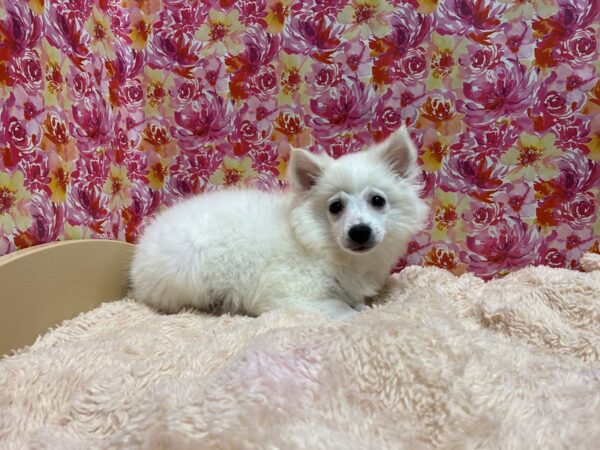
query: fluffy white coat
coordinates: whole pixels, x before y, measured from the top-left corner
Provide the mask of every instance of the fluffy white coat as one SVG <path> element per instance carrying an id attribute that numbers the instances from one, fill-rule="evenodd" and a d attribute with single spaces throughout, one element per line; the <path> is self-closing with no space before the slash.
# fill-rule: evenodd
<path id="1" fill-rule="evenodd" d="M 365 299 L 379 292 L 412 235 L 421 229 L 428 213 L 414 182 L 416 163 L 416 150 L 406 130 L 400 129 L 383 143 L 361 152 L 347 155 L 335 160 L 326 155 L 315 155 L 300 149 L 292 149 L 288 170 L 292 189 L 276 192 L 263 192 L 256 190 L 233 190 L 210 193 L 188 199 L 166 210 L 148 225 L 137 247 L 131 270 L 132 297 L 166 312 L 175 312 L 187 306 L 215 312 L 242 313 L 255 316 L 282 307 L 318 311 L 332 318 L 340 318 L 363 308 Z M 367 229 L 367 235 L 356 237 L 356 225 Z"/>

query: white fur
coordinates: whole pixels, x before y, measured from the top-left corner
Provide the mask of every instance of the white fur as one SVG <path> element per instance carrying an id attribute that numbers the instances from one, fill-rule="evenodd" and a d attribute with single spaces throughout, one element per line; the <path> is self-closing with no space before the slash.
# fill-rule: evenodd
<path id="1" fill-rule="evenodd" d="M 132 297 L 164 311 L 175 312 L 186 306 L 223 312 L 257 315 L 282 307 L 319 311 L 330 317 L 339 318 L 364 307 L 364 299 L 379 292 L 411 236 L 422 228 L 428 209 L 420 198 L 414 180 L 417 153 L 405 129 L 401 129 L 379 146 L 334 160 L 326 155 L 315 155 L 296 149 L 292 150 L 288 172 L 292 186 L 290 190 L 270 193 L 253 190 L 231 190 L 206 194 L 185 200 L 162 213 L 147 227 L 137 247 L 131 270 Z M 353 250 L 348 234 L 350 227 L 360 222 L 372 228 L 371 249 L 358 252 Z M 329 213 L 330 203 L 338 198 L 346 205 L 339 215 Z M 384 197 L 388 203 L 380 210 L 369 203 L 374 194 Z"/>

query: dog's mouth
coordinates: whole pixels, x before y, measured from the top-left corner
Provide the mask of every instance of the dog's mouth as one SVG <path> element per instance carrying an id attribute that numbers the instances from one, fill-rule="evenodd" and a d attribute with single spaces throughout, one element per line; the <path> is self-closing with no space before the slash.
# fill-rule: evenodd
<path id="1" fill-rule="evenodd" d="M 351 244 L 345 247 L 346 250 L 351 252 L 352 253 L 366 253 L 373 249 L 376 245 L 376 243 L 369 243 L 361 245 Z"/>

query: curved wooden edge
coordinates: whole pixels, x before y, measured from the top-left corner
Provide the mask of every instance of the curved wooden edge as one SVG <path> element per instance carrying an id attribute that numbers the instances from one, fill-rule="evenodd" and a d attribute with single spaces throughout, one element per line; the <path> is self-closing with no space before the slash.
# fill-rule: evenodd
<path id="1" fill-rule="evenodd" d="M 33 343 L 38 336 L 44 333 L 51 327 L 82 312 L 90 310 L 105 302 L 117 300 L 127 295 L 127 286 L 128 270 L 135 246 L 124 242 L 104 240 L 73 240 L 41 245 L 11 253 L 0 257 L 0 356 Z"/>

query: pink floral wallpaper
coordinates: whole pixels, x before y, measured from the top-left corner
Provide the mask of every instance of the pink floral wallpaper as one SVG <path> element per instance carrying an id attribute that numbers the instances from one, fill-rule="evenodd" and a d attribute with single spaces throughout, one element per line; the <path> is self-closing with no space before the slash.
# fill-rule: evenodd
<path id="1" fill-rule="evenodd" d="M 382 139 L 404 122 L 419 145 L 424 195 L 433 207 L 429 229 L 414 239 L 398 269 L 407 264 L 437 265 L 459 273 L 470 270 L 486 279 L 532 263 L 577 268 L 582 251 L 599 251 L 600 137 L 600 84 L 598 54 L 599 0 L 211 0 L 0 0 L 0 254 L 57 239 L 89 238 L 137 241 L 144 220 L 181 197 L 234 185 L 251 185 L 266 189 L 282 184 L 290 144 L 338 156 Z"/>

